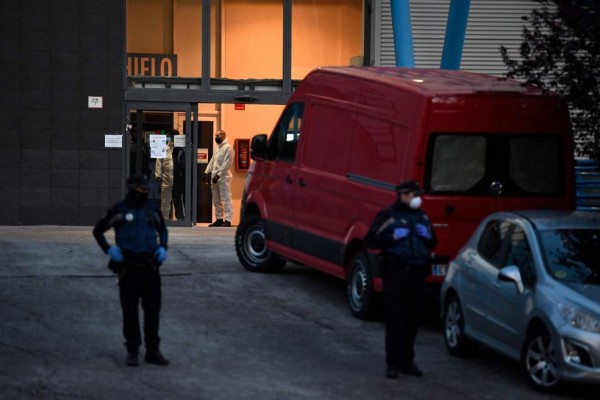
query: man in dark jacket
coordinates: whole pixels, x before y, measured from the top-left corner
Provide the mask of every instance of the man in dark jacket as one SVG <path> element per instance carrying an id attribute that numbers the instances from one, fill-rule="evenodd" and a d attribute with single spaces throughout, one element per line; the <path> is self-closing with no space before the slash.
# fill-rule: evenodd
<path id="1" fill-rule="evenodd" d="M 385 329 L 386 360 L 387 364 L 386 376 L 393 379 L 398 377 L 400 372 L 413 376 L 422 376 L 422 373 L 414 363 L 414 347 L 419 317 L 422 311 L 425 281 L 431 259 L 431 252 L 437 244 L 437 239 L 426 214 L 421 209 L 420 187 L 418 181 L 406 181 L 396 187 L 398 198 L 395 204 L 377 214 L 365 238 L 365 242 L 370 249 L 376 249 L 381 251 Z"/>
<path id="2" fill-rule="evenodd" d="M 119 286 L 120 300 L 123 316 L 123 333 L 128 354 L 125 364 L 132 366 L 138 366 L 138 349 L 141 344 L 141 336 L 138 315 L 139 303 L 141 298 L 144 315 L 144 340 L 146 348 L 145 361 L 152 364 L 168 365 L 169 361 L 165 359 L 159 350 L 159 315 L 161 304 L 161 284 L 159 267 L 166 260 L 167 251 L 168 234 L 161 211 L 155 203 L 148 200 L 149 184 L 147 177 L 143 175 L 132 175 L 127 179 L 128 191 L 125 199 L 116 204 L 106 212 L 93 229 L 93 234 L 101 249 L 110 256 L 109 268 L 115 273 L 119 273 Z M 116 245 L 110 246 L 104 234 L 109 228 L 114 228 Z"/>

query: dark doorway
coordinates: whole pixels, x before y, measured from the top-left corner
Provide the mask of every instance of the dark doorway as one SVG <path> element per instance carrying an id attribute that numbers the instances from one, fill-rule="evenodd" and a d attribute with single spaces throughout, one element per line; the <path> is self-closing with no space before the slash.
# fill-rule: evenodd
<path id="1" fill-rule="evenodd" d="M 202 162 L 198 157 L 197 159 L 197 199 L 197 223 L 208 223 L 212 222 L 212 196 L 209 182 L 203 182 L 204 171 L 207 169 L 207 163 Z M 214 123 L 210 121 L 199 121 L 199 126 L 198 149 L 208 149 L 208 158 L 206 161 L 210 160 L 213 154 L 213 137 Z"/>

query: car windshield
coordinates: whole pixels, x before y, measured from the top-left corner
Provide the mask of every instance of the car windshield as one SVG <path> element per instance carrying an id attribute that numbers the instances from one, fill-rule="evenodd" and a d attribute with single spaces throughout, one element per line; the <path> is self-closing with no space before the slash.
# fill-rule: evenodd
<path id="1" fill-rule="evenodd" d="M 558 229 L 560 230 L 542 231 L 541 236 L 543 246 L 543 250 L 547 263 L 548 272 L 557 280 L 565 282 L 593 284 L 600 284 L 600 230 L 590 229 Z"/>

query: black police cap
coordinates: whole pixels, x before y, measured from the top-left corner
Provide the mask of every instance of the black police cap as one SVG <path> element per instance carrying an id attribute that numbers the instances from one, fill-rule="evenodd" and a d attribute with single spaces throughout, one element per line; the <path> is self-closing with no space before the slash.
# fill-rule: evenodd
<path id="1" fill-rule="evenodd" d="M 127 180 L 127 186 L 130 187 L 139 187 L 137 186 L 145 187 L 149 187 L 149 183 L 148 179 L 145 175 L 139 174 L 135 174 L 130 176 L 129 176 Z"/>
<path id="2" fill-rule="evenodd" d="M 419 182 L 414 180 L 408 180 L 410 181 L 405 181 L 401 183 L 396 186 L 396 192 L 399 194 L 404 193 L 408 193 L 412 192 L 416 194 L 420 194 L 421 192 L 421 188 Z"/>

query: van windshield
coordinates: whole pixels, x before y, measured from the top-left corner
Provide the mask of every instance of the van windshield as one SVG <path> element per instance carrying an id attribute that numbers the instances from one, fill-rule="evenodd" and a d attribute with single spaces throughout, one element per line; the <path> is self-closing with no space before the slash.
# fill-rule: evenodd
<path id="1" fill-rule="evenodd" d="M 483 196 L 487 195 L 504 196 L 554 196 L 561 195 L 563 191 L 563 170 L 562 141 L 558 135 L 530 135 L 524 134 L 514 135 L 492 134 L 447 134 L 441 133 L 433 135 L 429 146 L 425 185 L 429 193 L 470 195 Z"/>

